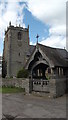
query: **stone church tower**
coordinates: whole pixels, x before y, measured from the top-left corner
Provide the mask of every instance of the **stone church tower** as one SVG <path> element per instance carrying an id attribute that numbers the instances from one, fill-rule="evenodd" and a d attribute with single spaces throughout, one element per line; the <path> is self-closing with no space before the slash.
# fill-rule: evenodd
<path id="1" fill-rule="evenodd" d="M 5 31 L 4 45 L 3 54 L 3 65 L 5 69 L 6 73 L 6 76 L 9 77 L 16 76 L 18 71 L 24 66 L 27 60 L 26 55 L 28 51 L 29 45 L 29 25 L 28 28 L 24 28 L 19 26 L 21 25 L 15 27 L 11 25 L 11 21 L 9 24 L 9 28 L 8 26 L 7 31 Z"/>

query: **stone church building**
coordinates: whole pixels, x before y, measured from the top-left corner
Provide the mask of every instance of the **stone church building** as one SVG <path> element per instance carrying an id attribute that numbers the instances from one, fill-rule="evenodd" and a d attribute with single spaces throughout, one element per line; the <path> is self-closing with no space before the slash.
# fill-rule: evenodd
<path id="1" fill-rule="evenodd" d="M 29 79 L 33 80 L 32 81 L 31 85 L 31 92 L 32 90 L 39 91 L 43 91 L 43 92 L 50 88 L 50 91 L 55 92 L 55 90 L 57 95 L 57 93 L 59 94 L 60 92 L 60 95 L 64 94 L 66 90 L 66 85 L 67 81 L 66 81 L 68 77 L 68 52 L 64 49 L 54 48 L 50 47 L 37 43 L 36 46 L 30 45 L 29 42 L 29 25 L 28 28 L 26 28 L 20 27 L 20 25 L 15 27 L 12 25 L 11 26 L 11 22 L 10 21 L 9 26 L 5 32 L 4 45 L 3 53 L 2 70 L 2 77 L 16 77 L 19 70 L 23 68 L 27 69 L 29 72 Z M 49 85 L 46 89 L 45 85 Z M 48 84 L 49 83 L 51 84 Z"/>
<path id="2" fill-rule="evenodd" d="M 16 77 L 17 73 L 20 69 L 24 67 L 24 68 L 29 70 L 32 75 L 32 77 L 36 78 L 38 77 L 43 78 L 41 77 L 46 78 L 46 75 L 49 74 L 51 76 L 55 75 L 59 76 L 63 76 L 67 74 L 68 62 L 68 52 L 64 49 L 53 48 L 39 44 L 38 42 L 36 46 L 34 46 L 29 44 L 29 25 L 28 28 L 24 28 L 19 26 L 18 28 L 18 26 L 14 27 L 13 24 L 12 26 L 10 21 L 9 26 L 5 32 L 4 44 L 3 55 L 3 62 L 4 70 L 2 70 L 2 74 L 5 70 L 5 76 L 10 77 Z"/>

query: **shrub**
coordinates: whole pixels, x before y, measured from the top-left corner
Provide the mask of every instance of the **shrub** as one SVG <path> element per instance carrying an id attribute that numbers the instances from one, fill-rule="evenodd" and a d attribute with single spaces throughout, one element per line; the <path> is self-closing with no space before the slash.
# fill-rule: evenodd
<path id="1" fill-rule="evenodd" d="M 17 74 L 17 78 L 27 78 L 29 74 L 28 75 L 28 70 L 27 70 L 23 68 L 24 69 L 19 70 Z"/>

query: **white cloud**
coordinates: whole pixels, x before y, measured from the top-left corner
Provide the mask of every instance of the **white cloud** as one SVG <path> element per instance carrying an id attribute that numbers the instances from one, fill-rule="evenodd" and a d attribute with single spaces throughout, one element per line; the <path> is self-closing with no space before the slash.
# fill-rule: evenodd
<path id="1" fill-rule="evenodd" d="M 49 30 L 50 35 L 54 35 L 52 34 L 57 35 L 62 35 L 66 36 L 66 25 L 57 25 L 59 26 L 51 27 Z"/>
<path id="2" fill-rule="evenodd" d="M 35 45 L 37 44 L 32 42 L 34 41 L 30 41 L 30 45 Z"/>
<path id="3" fill-rule="evenodd" d="M 15 24 L 19 25 L 19 24 L 24 27 L 25 27 L 25 23 L 24 25 L 23 20 L 24 16 L 23 11 L 25 7 L 25 4 L 21 4 L 21 6 L 18 1 L 19 0 L 13 0 L 15 1 L 11 0 L 3 0 L 1 1 L 0 2 L 0 54 L 2 54 L 3 42 L 4 36 L 4 32 L 7 28 L 7 25 L 8 27 L 10 20 L 12 24 L 13 25 L 17 25 Z"/>
<path id="4" fill-rule="evenodd" d="M 30 41 L 30 45 L 33 45 L 32 41 Z"/>
<path id="5" fill-rule="evenodd" d="M 24 26 L 23 19 L 24 18 L 23 10 L 25 6 L 25 4 L 23 4 L 22 6 L 17 2 L 17 0 L 15 0 L 16 2 L 11 2 L 11 0 L 6 0 L 6 2 L 3 2 L 3 1 L 0 3 L 0 32 L 4 32 L 4 29 L 7 28 L 8 25 L 9 23 L 11 21 L 13 25 L 16 25 L 16 23 L 19 25 L 20 24 Z M 6 3 L 7 2 L 7 3 Z M 1 33 L 0 33 L 1 34 Z"/>
<path id="6" fill-rule="evenodd" d="M 0 53 L 0 56 L 2 56 L 2 53 Z"/>
<path id="7" fill-rule="evenodd" d="M 27 4 L 28 2 L 28 7 L 29 11 L 33 14 L 32 15 L 39 19 L 46 24 L 46 23 L 52 25 L 50 26 L 58 24 L 59 23 L 60 24 L 64 24 L 66 20 L 65 21 L 66 16 L 65 12 L 66 14 L 66 8 L 65 10 L 66 4 L 66 0 L 28 0 Z"/>
<path id="8" fill-rule="evenodd" d="M 39 43 L 47 46 L 55 47 L 56 49 L 56 47 L 59 48 L 64 48 L 65 47 L 66 49 L 66 38 L 63 36 L 58 36 L 52 35 L 46 39 L 43 40 Z"/>
<path id="9" fill-rule="evenodd" d="M 27 8 L 32 14 L 34 16 L 45 24 L 48 24 L 50 27 L 49 32 L 49 36 L 48 38 L 43 40 L 42 38 L 42 41 L 39 43 L 46 45 L 48 45 L 52 47 L 58 47 L 62 48 L 66 47 L 66 1 L 68 0 L 27 0 L 27 6 L 28 6 Z"/>

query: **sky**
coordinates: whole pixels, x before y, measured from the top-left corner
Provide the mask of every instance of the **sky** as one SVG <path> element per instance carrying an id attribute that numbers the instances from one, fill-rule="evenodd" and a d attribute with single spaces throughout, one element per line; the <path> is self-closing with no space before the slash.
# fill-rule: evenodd
<path id="1" fill-rule="evenodd" d="M 37 42 L 36 36 L 37 34 L 39 35 L 38 42 L 41 44 L 46 45 L 52 47 L 62 48 L 64 49 L 65 47 L 68 51 L 68 46 L 66 47 L 66 1 L 68 0 L 0 0 L 0 55 L 2 55 L 3 47 L 4 35 L 4 31 L 7 30 L 8 25 L 9 27 L 9 23 L 11 20 L 11 24 L 15 26 L 19 26 L 19 24 L 23 27 L 28 27 L 29 24 L 29 31 L 30 43 L 31 45 L 35 45 Z"/>

